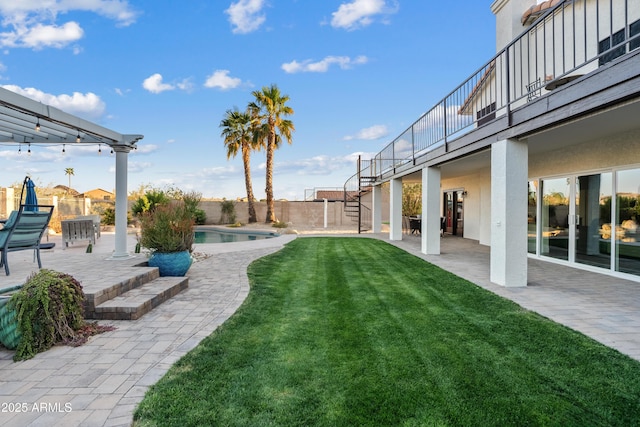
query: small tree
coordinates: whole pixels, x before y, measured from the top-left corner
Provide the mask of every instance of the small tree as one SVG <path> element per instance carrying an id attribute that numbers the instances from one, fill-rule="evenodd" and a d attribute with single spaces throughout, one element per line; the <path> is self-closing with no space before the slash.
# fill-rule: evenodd
<path id="1" fill-rule="evenodd" d="M 402 214 L 406 216 L 415 216 L 421 214 L 422 208 L 422 184 L 403 184 L 402 203 Z"/>

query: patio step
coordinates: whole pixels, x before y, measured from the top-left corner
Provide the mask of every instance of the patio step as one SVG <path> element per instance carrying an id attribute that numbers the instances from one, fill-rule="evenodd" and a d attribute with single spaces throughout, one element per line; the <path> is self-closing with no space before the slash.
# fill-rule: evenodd
<path id="1" fill-rule="evenodd" d="M 104 274 L 102 278 L 94 278 L 82 282 L 85 294 L 84 307 L 85 318 L 90 319 L 94 319 L 96 307 L 104 303 L 156 279 L 160 277 L 159 272 L 157 268 L 139 266 L 141 267 L 130 267 L 122 271 L 115 271 L 115 276 Z"/>
<path id="2" fill-rule="evenodd" d="M 114 320 L 136 320 L 162 303 L 188 287 L 188 277 L 159 277 L 151 281 L 106 301 L 96 306 L 93 319 Z"/>

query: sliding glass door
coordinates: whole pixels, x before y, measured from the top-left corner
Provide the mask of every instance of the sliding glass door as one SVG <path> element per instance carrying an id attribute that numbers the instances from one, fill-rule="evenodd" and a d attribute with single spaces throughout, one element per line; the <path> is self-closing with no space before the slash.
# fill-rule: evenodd
<path id="1" fill-rule="evenodd" d="M 535 180 L 529 182 L 529 227 L 528 236 L 530 253 L 578 264 L 582 264 L 640 276 L 640 168 L 619 171 L 566 176 L 557 178 Z"/>
<path id="2" fill-rule="evenodd" d="M 542 186 L 541 194 L 542 198 L 540 253 L 542 255 L 564 260 L 569 260 L 569 250 L 570 234 L 571 230 L 569 226 L 570 202 L 571 187 L 569 178 L 556 178 L 556 179 L 541 180 Z"/>
<path id="3" fill-rule="evenodd" d="M 615 227 L 615 251 L 616 255 L 615 262 L 615 270 L 636 275 L 640 275 L 640 169 L 632 169 L 617 172 L 617 179 Z"/>
<path id="4" fill-rule="evenodd" d="M 584 175 L 576 177 L 575 218 L 575 232 L 573 238 L 575 242 L 575 262 L 609 269 L 611 265 L 611 227 L 612 173 L 603 173 L 601 174 Z"/>

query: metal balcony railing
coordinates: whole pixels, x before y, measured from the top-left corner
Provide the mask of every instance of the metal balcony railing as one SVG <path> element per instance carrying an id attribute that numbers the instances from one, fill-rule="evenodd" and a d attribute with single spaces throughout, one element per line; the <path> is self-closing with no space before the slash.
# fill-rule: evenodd
<path id="1" fill-rule="evenodd" d="M 510 115 L 512 110 L 546 94 L 561 85 L 596 70 L 600 66 L 640 47 L 640 0 L 565 0 L 543 13 L 526 30 L 468 78 L 385 147 L 369 162 L 362 162 L 357 173 L 345 183 L 345 189 L 359 185 L 361 176 L 374 176 L 380 179 L 387 173 L 393 173 L 393 169 L 414 161 L 418 157 L 455 139 L 499 117 Z"/>

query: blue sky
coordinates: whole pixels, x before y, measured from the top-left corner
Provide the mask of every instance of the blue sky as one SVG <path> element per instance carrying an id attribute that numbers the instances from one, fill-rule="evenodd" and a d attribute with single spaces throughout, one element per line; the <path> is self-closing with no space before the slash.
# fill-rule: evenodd
<path id="1" fill-rule="evenodd" d="M 295 128 L 292 145 L 284 145 L 275 154 L 274 194 L 277 199 L 302 200 L 307 188 L 342 186 L 347 178 L 355 173 L 357 154 L 370 158 L 493 56 L 495 49 L 495 19 L 490 10 L 491 1 L 461 0 L 456 2 L 409 0 L 0 0 L 0 85 L 122 133 L 144 134 L 138 149 L 129 156 L 129 191 L 144 185 L 169 186 L 201 192 L 204 197 L 245 197 L 242 163 L 240 157 L 227 161 L 219 126 L 226 110 L 236 107 L 243 109 L 253 98 L 250 92 L 275 83 L 290 98 Z M 113 190 L 115 161 L 104 147 L 100 155 L 97 146 L 67 147 L 63 155 L 61 147 L 32 147 L 31 157 L 14 146 L 0 145 L 0 187 L 19 182 L 28 174 L 41 185 L 68 184 L 65 168 L 74 168 L 71 185 L 80 192 L 98 188 Z M 264 152 L 252 155 L 252 176 L 256 198 L 264 198 Z"/>

